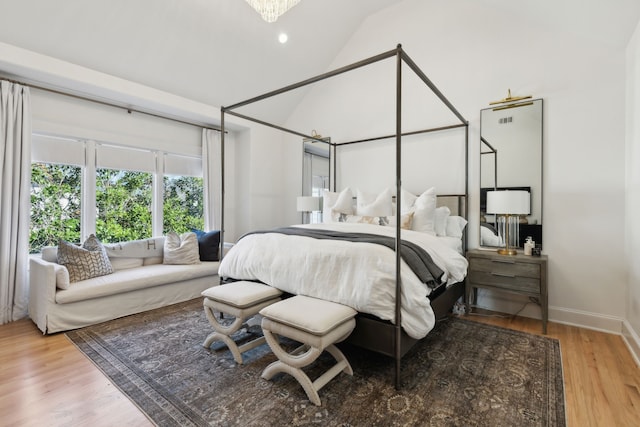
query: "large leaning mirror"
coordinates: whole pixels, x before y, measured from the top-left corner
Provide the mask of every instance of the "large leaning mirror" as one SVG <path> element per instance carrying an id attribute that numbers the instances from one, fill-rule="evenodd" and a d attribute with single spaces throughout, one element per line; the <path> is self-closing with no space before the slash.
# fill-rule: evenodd
<path id="1" fill-rule="evenodd" d="M 504 190 L 525 191 L 529 193 L 529 208 L 527 213 L 519 215 L 512 219 L 512 224 L 509 245 L 522 248 L 526 238 L 530 236 L 537 245 L 542 245 L 542 185 L 543 107 L 542 99 L 535 99 L 481 110 L 480 119 L 481 176 L 480 183 L 480 247 L 503 247 L 505 238 L 496 215 L 487 214 L 487 191 Z"/>
<path id="2" fill-rule="evenodd" d="M 319 200 L 322 196 L 324 190 L 329 190 L 330 186 L 330 145 L 317 140 L 305 139 L 303 143 L 302 186 L 302 196 L 313 197 Z M 318 223 L 322 222 L 320 206 L 319 201 L 314 208 L 309 212 L 308 221 L 303 220 L 303 222 Z M 323 138 L 324 141 L 330 142 L 330 138 Z"/>

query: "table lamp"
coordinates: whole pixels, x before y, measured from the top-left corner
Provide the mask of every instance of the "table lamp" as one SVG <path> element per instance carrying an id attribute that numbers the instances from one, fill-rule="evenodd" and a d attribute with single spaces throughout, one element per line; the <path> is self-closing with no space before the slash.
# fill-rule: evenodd
<path id="1" fill-rule="evenodd" d="M 504 255 L 517 255 L 517 250 L 509 246 L 510 239 L 509 236 L 510 222 L 509 220 L 512 215 L 521 215 L 530 213 L 530 193 L 526 191 L 516 190 L 487 191 L 486 208 L 487 213 L 494 214 L 505 217 L 505 247 L 498 249 L 498 253 Z"/>
<path id="2" fill-rule="evenodd" d="M 305 224 L 310 223 L 310 213 L 316 211 L 320 211 L 320 197 L 306 196 L 298 196 L 297 199 L 297 211 L 303 213 L 303 223 Z"/>

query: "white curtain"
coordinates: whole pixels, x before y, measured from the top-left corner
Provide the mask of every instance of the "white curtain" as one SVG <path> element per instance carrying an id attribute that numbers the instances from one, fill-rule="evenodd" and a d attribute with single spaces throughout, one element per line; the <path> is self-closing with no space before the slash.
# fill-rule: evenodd
<path id="1" fill-rule="evenodd" d="M 29 88 L 6 81 L 0 81 L 0 325 L 26 316 L 28 301 L 28 249 L 30 212 L 31 123 L 31 106 Z"/>
<path id="2" fill-rule="evenodd" d="M 209 129 L 203 129 L 202 140 L 203 193 L 204 211 L 204 224 L 206 231 L 217 230 L 221 227 L 220 218 L 221 212 L 220 208 L 221 200 L 221 171 L 222 167 L 221 144 L 220 132 Z"/>

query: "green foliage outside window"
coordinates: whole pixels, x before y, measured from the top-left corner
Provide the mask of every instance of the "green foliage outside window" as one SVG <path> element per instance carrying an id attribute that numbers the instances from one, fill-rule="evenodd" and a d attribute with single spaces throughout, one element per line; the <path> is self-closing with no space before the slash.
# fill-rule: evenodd
<path id="1" fill-rule="evenodd" d="M 31 174 L 31 203 L 30 214 L 31 218 L 30 237 L 30 253 L 37 253 L 45 246 L 56 246 L 60 238 L 76 243 L 80 239 L 81 197 L 81 168 L 76 166 L 46 164 L 42 163 L 33 163 Z"/>
<path id="2" fill-rule="evenodd" d="M 82 167 L 54 164 L 32 163 L 30 253 L 38 253 L 45 246 L 56 246 L 60 238 L 75 243 L 80 242 Z M 148 238 L 152 236 L 152 222 L 153 174 L 144 172 L 98 169 L 96 179 L 96 236 L 102 241 L 107 243 Z M 163 233 L 170 231 L 181 233 L 189 231 L 193 228 L 204 229 L 203 208 L 203 178 L 178 176 L 164 176 Z"/>
<path id="3" fill-rule="evenodd" d="M 179 234 L 184 232 L 191 231 L 192 228 L 203 230 L 204 225 L 203 200 L 203 178 L 182 176 L 165 176 L 164 179 L 163 233 L 174 231 Z"/>
<path id="4" fill-rule="evenodd" d="M 141 239 L 152 237 L 152 174 L 146 172 L 124 171 L 109 169 L 98 169 L 96 180 L 96 235 L 101 241 L 109 243 Z"/>

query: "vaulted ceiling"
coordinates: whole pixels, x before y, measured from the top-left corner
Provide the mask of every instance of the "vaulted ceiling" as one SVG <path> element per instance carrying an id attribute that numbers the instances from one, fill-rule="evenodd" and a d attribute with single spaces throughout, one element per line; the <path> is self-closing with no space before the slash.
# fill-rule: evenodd
<path id="1" fill-rule="evenodd" d="M 98 1 L 76 0 L 0 0 L 0 41 L 213 106 L 228 105 L 326 71 L 359 26 L 370 15 L 405 2 L 433 0 L 303 0 L 274 23 L 267 23 L 243 0 L 118 0 Z M 536 0 L 515 2 L 511 0 L 473 0 L 483 2 L 490 14 L 492 9 L 511 10 L 515 16 L 544 22 L 551 28 L 566 27 L 578 36 L 593 39 L 594 43 L 606 43 L 619 47 L 625 45 L 636 26 L 640 9 L 638 0 L 617 0 L 584 4 L 584 0 Z M 278 37 L 281 32 L 287 33 L 290 40 L 285 44 L 278 43 Z M 514 20 L 514 27 L 505 31 L 517 31 L 518 22 Z M 433 2 L 436 13 L 438 1 Z"/>
<path id="2" fill-rule="evenodd" d="M 367 16 L 401 0 L 303 0 L 274 23 L 267 23 L 243 0 L 119 0 L 97 1 L 75 0 L 34 0 L 2 1 L 0 17 L 0 41 L 9 44 L 214 106 L 228 105 L 312 76 L 324 71 L 354 31 Z M 288 33 L 289 41 L 285 44 L 279 43 L 278 37 L 281 32 Z"/>

